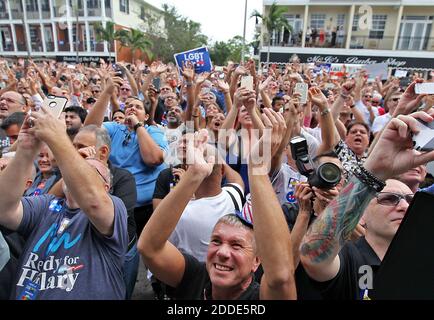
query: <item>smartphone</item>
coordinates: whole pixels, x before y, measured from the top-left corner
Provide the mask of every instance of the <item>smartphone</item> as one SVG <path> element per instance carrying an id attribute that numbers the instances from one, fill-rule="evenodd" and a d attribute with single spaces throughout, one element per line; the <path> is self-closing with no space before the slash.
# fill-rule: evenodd
<path id="1" fill-rule="evenodd" d="M 53 96 L 51 95 L 45 98 L 42 105 L 57 119 L 59 119 L 61 114 L 63 111 L 68 101 L 68 99 L 64 97 Z"/>
<path id="2" fill-rule="evenodd" d="M 23 73 L 21 72 L 16 72 L 15 75 L 16 79 L 19 80 L 23 77 Z"/>
<path id="3" fill-rule="evenodd" d="M 241 87 L 243 87 L 251 91 L 254 90 L 253 85 L 253 76 L 247 75 L 249 76 L 243 76 L 241 80 Z"/>
<path id="4" fill-rule="evenodd" d="M 217 72 L 223 72 L 224 70 L 222 66 L 215 66 L 215 69 L 213 69 Z"/>
<path id="5" fill-rule="evenodd" d="M 160 91 L 161 79 L 159 77 L 155 77 L 154 79 L 153 77 L 152 83 L 156 90 L 159 91 Z"/>
<path id="6" fill-rule="evenodd" d="M 418 126 L 420 131 L 418 134 L 414 134 L 412 140 L 413 138 L 413 141 L 414 149 L 420 151 L 429 151 L 434 150 L 434 121 L 430 123 L 427 123 L 418 119 L 417 120 L 419 121 Z"/>
<path id="7" fill-rule="evenodd" d="M 299 93 L 300 95 L 300 102 L 301 104 L 305 104 L 307 102 L 308 92 L 308 86 L 305 82 L 301 83 L 300 82 L 296 84 L 294 91 L 294 93 Z"/>
<path id="8" fill-rule="evenodd" d="M 122 79 L 125 75 L 125 72 L 123 68 L 117 64 L 113 64 L 113 67 L 112 65 L 114 72 L 115 70 L 115 76 L 122 77 Z"/>
<path id="9" fill-rule="evenodd" d="M 205 95 L 211 92 L 211 89 L 209 87 L 205 87 L 201 89 L 201 95 Z"/>
<path id="10" fill-rule="evenodd" d="M 434 94 L 434 83 L 430 82 L 431 83 L 417 83 L 415 86 L 415 93 L 418 94 Z"/>

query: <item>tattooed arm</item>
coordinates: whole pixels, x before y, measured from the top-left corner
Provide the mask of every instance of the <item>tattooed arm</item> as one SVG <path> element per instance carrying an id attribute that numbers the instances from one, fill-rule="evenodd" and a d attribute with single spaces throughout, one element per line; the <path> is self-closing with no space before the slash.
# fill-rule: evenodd
<path id="1" fill-rule="evenodd" d="M 370 188 L 353 176 L 348 184 L 343 188 L 338 197 L 329 204 L 319 219 L 313 223 L 304 238 L 301 247 L 301 261 L 309 276 L 315 280 L 322 282 L 333 279 L 338 273 L 340 266 L 340 260 L 338 254 L 345 241 L 356 227 L 363 213 L 369 202 L 374 196 L 374 192 Z M 366 169 L 379 179 L 383 181 L 402 173 L 421 164 L 434 160 L 434 151 L 421 154 L 414 153 L 411 135 L 419 131 L 416 117 L 427 122 L 433 121 L 433 117 L 423 112 L 418 112 L 408 116 L 401 115 L 389 122 L 379 138 L 377 144 L 372 150 L 364 165 Z"/>
<path id="2" fill-rule="evenodd" d="M 357 225 L 365 209 L 375 194 L 375 193 L 357 178 L 353 176 L 347 185 L 343 188 L 338 197 L 331 201 L 322 214 L 311 226 L 305 236 L 301 245 L 301 260 L 305 269 L 311 278 L 317 281 L 327 281 L 333 279 L 338 273 L 340 266 L 340 261 L 338 253 Z"/>

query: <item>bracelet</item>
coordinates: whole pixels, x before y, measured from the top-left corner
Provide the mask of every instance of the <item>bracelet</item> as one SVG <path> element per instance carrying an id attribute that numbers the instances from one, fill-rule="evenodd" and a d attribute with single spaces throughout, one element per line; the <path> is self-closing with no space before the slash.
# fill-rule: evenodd
<path id="1" fill-rule="evenodd" d="M 354 168 L 353 172 L 356 177 L 363 183 L 365 184 L 376 192 L 381 192 L 379 191 L 383 190 L 386 185 L 386 183 L 375 176 L 367 170 L 361 165 L 359 166 Z"/>
<path id="2" fill-rule="evenodd" d="M 328 108 L 324 110 L 320 113 L 322 117 L 323 116 L 324 116 L 328 114 L 329 112 L 330 114 L 330 109 Z"/>
<path id="3" fill-rule="evenodd" d="M 133 127 L 134 131 L 138 131 L 136 130 L 140 127 L 143 127 L 143 123 L 139 122 Z"/>
<path id="4" fill-rule="evenodd" d="M 341 93 L 340 95 L 343 99 L 347 99 L 349 96 L 350 95 L 346 95 Z"/>

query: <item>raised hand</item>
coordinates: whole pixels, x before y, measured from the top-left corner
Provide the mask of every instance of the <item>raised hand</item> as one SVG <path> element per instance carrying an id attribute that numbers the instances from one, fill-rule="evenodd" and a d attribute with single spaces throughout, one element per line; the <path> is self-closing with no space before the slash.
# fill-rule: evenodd
<path id="1" fill-rule="evenodd" d="M 259 92 L 261 92 L 265 90 L 268 86 L 271 81 L 273 80 L 273 76 L 268 76 L 268 78 L 261 83 L 259 84 L 258 88 Z"/>
<path id="2" fill-rule="evenodd" d="M 189 61 L 185 62 L 187 63 L 184 63 L 181 73 L 185 79 L 189 82 L 192 82 L 194 78 L 195 74 L 195 69 L 193 64 Z"/>
<path id="3" fill-rule="evenodd" d="M 415 85 L 418 83 L 422 83 L 424 79 L 416 79 L 415 81 L 410 84 L 407 88 L 399 101 L 394 114 L 395 117 L 399 115 L 400 114 L 406 115 L 416 110 L 417 106 L 418 107 L 422 100 L 426 95 L 424 94 L 419 95 L 415 93 Z"/>
<path id="4" fill-rule="evenodd" d="M 309 98 L 313 104 L 319 107 L 321 111 L 326 110 L 324 109 L 328 108 L 328 101 L 327 99 L 320 89 L 316 88 L 310 88 L 308 92 Z"/>
<path id="5" fill-rule="evenodd" d="M 188 134 L 189 139 L 187 142 L 187 163 L 189 166 L 189 170 L 193 171 L 197 175 L 203 178 L 208 177 L 212 172 L 214 165 L 216 161 L 216 153 L 212 154 L 212 150 L 208 148 L 208 138 L 209 140 L 208 132 L 205 128 L 193 134 Z"/>
<path id="6" fill-rule="evenodd" d="M 396 176 L 410 169 L 434 160 L 434 151 L 432 151 L 420 154 L 413 149 L 413 142 L 411 136 L 419 132 L 418 126 L 419 122 L 415 119 L 419 119 L 429 123 L 433 121 L 433 117 L 424 112 L 418 112 L 408 115 L 400 115 L 389 122 L 383 131 L 375 147 L 371 150 L 370 154 L 365 163 L 364 167 L 376 176 L 384 181 L 394 176 Z"/>
<path id="7" fill-rule="evenodd" d="M 301 183 L 295 186 L 295 197 L 299 206 L 299 214 L 305 214 L 310 216 L 311 213 L 313 208 L 312 203 L 312 202 L 314 195 L 311 188 L 308 183 Z"/>
<path id="8" fill-rule="evenodd" d="M 203 82 L 204 82 L 210 78 L 211 74 L 212 73 L 206 72 L 202 72 L 204 73 L 199 74 L 196 79 L 196 81 L 195 81 L 197 86 L 199 86 L 203 84 Z"/>
<path id="9" fill-rule="evenodd" d="M 230 87 L 228 83 L 223 80 L 219 79 L 217 82 L 217 85 L 220 90 L 221 91 L 225 93 L 229 92 Z"/>

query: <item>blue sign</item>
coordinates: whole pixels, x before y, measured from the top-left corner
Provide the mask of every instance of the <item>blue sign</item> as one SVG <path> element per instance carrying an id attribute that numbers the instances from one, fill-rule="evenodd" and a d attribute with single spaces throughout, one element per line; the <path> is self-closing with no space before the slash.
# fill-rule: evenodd
<path id="1" fill-rule="evenodd" d="M 188 61 L 192 62 L 195 67 L 195 73 L 212 72 L 212 63 L 210 57 L 209 51 L 207 47 L 202 47 L 183 52 L 174 55 L 175 60 L 177 65 L 179 69 L 182 69 L 184 62 Z"/>

